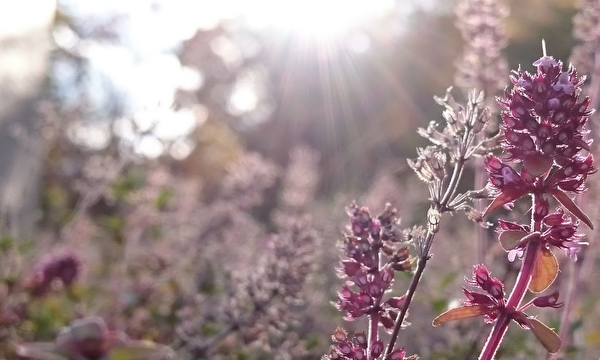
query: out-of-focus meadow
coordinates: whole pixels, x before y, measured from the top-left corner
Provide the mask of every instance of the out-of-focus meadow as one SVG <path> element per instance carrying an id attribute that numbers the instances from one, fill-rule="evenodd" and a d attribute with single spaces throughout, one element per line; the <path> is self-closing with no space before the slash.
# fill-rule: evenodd
<path id="1" fill-rule="evenodd" d="M 378 213 L 390 201 L 407 227 L 423 223 L 428 205 L 426 187 L 405 163 L 426 142 L 415 134 L 432 120 L 442 121 L 442 109 L 432 99 L 454 84 L 458 63 L 465 45 L 455 24 L 455 1 L 429 0 L 288 0 L 126 1 L 28 0 L 0 4 L 0 233 L 0 358 L 14 358 L 15 343 L 52 340 L 71 321 L 91 316 L 101 316 L 110 328 L 125 332 L 132 339 L 149 340 L 170 346 L 180 359 L 317 359 L 328 350 L 331 334 L 344 321 L 331 304 L 342 284 L 335 271 L 340 254 L 336 245 L 347 223 L 344 207 L 354 200 Z M 411 326 L 401 333 L 399 343 L 423 359 L 475 359 L 487 332 L 480 318 L 434 329 L 430 321 L 463 295 L 459 286 L 479 260 L 475 225 L 458 213 L 443 226 L 433 249 L 434 256 L 408 317 Z M 542 38 L 555 58 L 567 60 L 577 42 L 572 34 L 575 0 L 512 0 L 505 26 L 508 42 L 503 54 L 512 68 L 532 69 L 531 63 L 540 57 Z M 596 304 L 600 289 L 596 238 L 589 237 L 590 248 L 575 266 L 561 257 L 560 292 L 576 285 L 565 359 L 591 359 L 600 352 L 600 308 Z M 545 356 L 533 336 L 510 329 L 498 359 L 527 359 Z M 495 275 L 513 279 L 518 266 L 508 262 L 491 229 L 487 229 L 486 260 L 496 265 Z M 597 181 L 592 181 L 590 193 L 583 205 L 599 226 Z M 539 315 L 555 328 L 560 324 L 561 311 Z M 402 294 L 410 277 L 396 279 L 397 292 Z M 464 187 L 472 186 L 474 170 L 468 170 Z"/>

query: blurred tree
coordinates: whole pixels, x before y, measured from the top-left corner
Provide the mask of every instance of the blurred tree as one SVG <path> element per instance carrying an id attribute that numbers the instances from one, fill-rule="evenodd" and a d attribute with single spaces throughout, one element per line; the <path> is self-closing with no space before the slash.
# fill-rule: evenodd
<path id="1" fill-rule="evenodd" d="M 0 176 L 0 223 L 11 231 L 15 235 L 31 235 L 32 226 L 37 214 L 36 209 L 39 181 L 41 154 L 40 137 L 32 135 L 37 119 L 36 102 L 41 96 L 48 67 L 50 46 L 48 39 L 49 29 L 52 23 L 56 4 L 54 0 L 27 0 L 18 2 L 0 2 L 0 94 L 2 98 L 0 105 Z"/>

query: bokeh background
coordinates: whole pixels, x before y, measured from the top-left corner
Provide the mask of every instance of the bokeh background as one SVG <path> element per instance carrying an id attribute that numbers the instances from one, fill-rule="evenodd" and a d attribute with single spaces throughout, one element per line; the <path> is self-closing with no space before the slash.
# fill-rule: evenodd
<path id="1" fill-rule="evenodd" d="M 274 358 L 318 359 L 328 346 L 330 333 L 343 321 L 330 303 L 341 284 L 335 274 L 336 244 L 345 225 L 344 206 L 355 199 L 378 213 L 388 201 L 398 208 L 406 226 L 422 223 L 428 206 L 426 190 L 405 163 L 425 141 L 416 135 L 416 129 L 441 118 L 442 109 L 432 99 L 452 86 L 465 44 L 456 26 L 455 1 L 424 0 L 163 0 L 92 1 L 88 0 L 25 0 L 0 4 L 0 273 L 0 356 L 9 357 L 11 343 L 51 339 L 68 321 L 90 315 L 102 315 L 112 327 L 126 331 L 132 337 L 162 342 L 175 348 L 181 358 L 269 359 Z M 473 359 L 483 340 L 480 320 L 433 330 L 430 319 L 460 297 L 460 283 L 477 261 L 474 225 L 458 215 L 447 221 L 434 248 L 434 260 L 409 318 L 412 324 L 400 337 L 407 348 L 427 359 Z M 506 1 L 511 11 L 504 25 L 508 41 L 503 53 L 511 69 L 528 68 L 541 54 L 541 40 L 545 39 L 549 55 L 567 61 L 577 41 L 572 33 L 576 4 L 573 0 Z M 566 359 L 591 359 L 600 348 L 597 301 L 597 261 L 589 259 L 581 271 L 565 262 L 560 287 L 578 281 L 581 289 L 572 310 Z M 545 358 L 532 335 L 513 328 L 499 359 Z M 497 261 L 497 273 L 514 279 L 514 271 L 488 230 L 488 258 Z M 68 265 L 43 287 L 43 268 L 53 262 Z M 299 275 L 294 286 L 280 290 L 284 271 Z M 553 326 L 559 326 L 560 312 L 544 315 Z M 474 186 L 472 170 L 465 175 L 464 189 Z M 399 295 L 405 289 L 408 278 L 397 281 Z M 260 290 L 277 296 L 260 298 Z M 269 311 L 256 306 L 259 297 Z M 71 281 L 62 271 L 74 271 Z M 270 275 L 275 263 L 283 267 Z"/>

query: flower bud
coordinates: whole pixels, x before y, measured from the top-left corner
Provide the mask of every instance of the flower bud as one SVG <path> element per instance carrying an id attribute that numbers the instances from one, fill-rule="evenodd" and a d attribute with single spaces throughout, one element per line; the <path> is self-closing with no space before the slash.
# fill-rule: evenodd
<path id="1" fill-rule="evenodd" d="M 410 258 L 406 260 L 401 262 L 397 262 L 392 264 L 392 268 L 397 271 L 406 272 L 413 270 L 412 269 L 413 263 Z"/>
<path id="2" fill-rule="evenodd" d="M 428 227 L 429 231 L 433 233 L 437 233 L 439 230 L 441 219 L 441 213 L 439 210 L 432 208 L 431 207 L 428 211 L 427 215 Z"/>
<path id="3" fill-rule="evenodd" d="M 370 229 L 370 234 L 373 239 L 378 240 L 379 240 L 381 229 L 381 225 L 379 221 L 380 220 L 375 219 L 374 221 L 373 219 Z"/>
<path id="4" fill-rule="evenodd" d="M 368 343 L 367 338 L 367 337 L 364 331 L 357 331 L 356 333 L 355 331 L 353 338 L 353 342 L 357 345 L 361 346 L 362 348 L 366 348 Z"/>
<path id="5" fill-rule="evenodd" d="M 356 295 L 355 294 L 355 293 L 350 290 L 347 286 L 344 286 L 340 292 L 338 292 L 338 298 L 344 300 L 349 300 Z"/>
<path id="6" fill-rule="evenodd" d="M 380 276 L 380 280 L 385 284 L 389 284 L 393 281 L 395 273 L 393 269 L 389 265 L 382 269 L 382 270 L 379 275 Z"/>
<path id="7" fill-rule="evenodd" d="M 541 221 L 548 215 L 549 211 L 549 205 L 550 207 L 548 200 L 543 197 L 541 199 L 537 198 L 536 197 L 536 201 L 534 205 L 534 210 L 533 215 L 534 221 L 538 222 Z"/>
<path id="8" fill-rule="evenodd" d="M 360 347 L 354 347 L 352 351 L 352 359 L 357 360 L 362 360 L 366 358 L 366 355 L 364 349 Z"/>
<path id="9" fill-rule="evenodd" d="M 336 343 L 347 340 L 347 333 L 343 328 L 339 327 L 338 326 L 332 336 L 332 341 L 336 342 Z"/>
<path id="10" fill-rule="evenodd" d="M 366 271 L 362 269 L 358 271 L 357 271 L 355 275 L 352 280 L 353 280 L 356 285 L 362 288 L 362 287 L 366 286 L 369 282 L 368 275 Z"/>
<path id="11" fill-rule="evenodd" d="M 487 290 L 490 295 L 495 298 L 499 300 L 504 298 L 504 291 L 503 284 L 497 279 L 496 278 L 492 278 L 489 283 L 489 287 Z"/>
<path id="12" fill-rule="evenodd" d="M 382 315 L 381 317 L 380 315 L 380 323 L 387 329 L 392 329 L 394 326 L 395 322 L 393 319 L 386 315 Z"/>
<path id="13" fill-rule="evenodd" d="M 336 360 L 340 359 L 340 355 L 336 348 L 337 347 L 331 346 L 330 349 L 328 356 L 328 360 Z"/>
<path id="14" fill-rule="evenodd" d="M 348 356 L 353 353 L 353 349 L 350 342 L 346 340 L 342 341 L 337 344 L 337 348 L 341 355 Z"/>
<path id="15" fill-rule="evenodd" d="M 380 296 L 383 292 L 384 289 L 380 283 L 376 281 L 373 282 L 368 285 L 368 292 L 372 297 L 376 297 Z"/>
<path id="16" fill-rule="evenodd" d="M 578 227 L 574 224 L 564 224 L 562 225 L 558 225 L 551 227 L 550 233 L 550 237 L 560 241 L 564 241 L 568 240 L 574 236 Z"/>
<path id="17" fill-rule="evenodd" d="M 559 295 L 559 291 L 555 290 L 552 294 L 544 296 L 539 297 L 533 300 L 533 305 L 540 308 L 545 307 L 559 308 L 563 306 L 565 304 L 561 302 L 558 302 Z"/>
<path id="18" fill-rule="evenodd" d="M 549 214 L 543 219 L 543 223 L 548 226 L 555 226 L 561 224 L 565 221 L 565 216 L 562 212 L 558 212 L 558 213 Z"/>
<path id="19" fill-rule="evenodd" d="M 375 340 L 371 345 L 371 355 L 373 358 L 377 358 L 378 357 L 383 353 L 384 347 L 383 342 L 380 340 Z"/>
<path id="20" fill-rule="evenodd" d="M 404 295 L 400 297 L 393 297 L 387 300 L 386 302 L 390 307 L 401 310 L 404 306 L 406 301 L 406 295 Z"/>
<path id="21" fill-rule="evenodd" d="M 474 134 L 477 134 L 481 132 L 484 128 L 486 124 L 489 120 L 491 116 L 491 113 L 489 108 L 484 108 L 478 115 L 474 120 L 474 123 L 472 124 L 473 128 L 472 130 Z"/>
<path id="22" fill-rule="evenodd" d="M 398 249 L 395 254 L 394 257 L 395 262 L 401 262 L 409 258 L 409 251 L 408 247 L 405 246 Z"/>
<path id="23" fill-rule="evenodd" d="M 477 285 L 483 289 L 488 289 L 490 278 L 490 276 L 489 272 L 485 266 L 485 265 L 481 264 L 480 265 L 476 265 L 474 268 L 473 275 L 474 281 Z"/>
<path id="24" fill-rule="evenodd" d="M 361 293 L 356 300 L 358 307 L 363 308 L 364 308 L 372 304 L 373 303 L 373 299 L 372 298 L 369 294 L 365 293 Z"/>
<path id="25" fill-rule="evenodd" d="M 354 277 L 361 268 L 361 264 L 354 260 L 343 260 L 342 263 L 342 268 L 340 272 L 339 271 L 340 275 L 345 275 L 349 277 Z"/>

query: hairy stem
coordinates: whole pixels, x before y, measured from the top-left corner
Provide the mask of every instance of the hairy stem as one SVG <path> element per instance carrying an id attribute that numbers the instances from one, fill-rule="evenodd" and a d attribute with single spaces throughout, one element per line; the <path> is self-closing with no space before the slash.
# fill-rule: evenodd
<path id="1" fill-rule="evenodd" d="M 487 234 L 485 228 L 476 222 L 474 225 L 475 229 L 478 250 L 477 253 L 477 263 L 484 263 L 485 257 L 487 250 L 487 242 L 488 244 Z M 477 190 L 482 189 L 485 185 L 487 180 L 487 176 L 484 165 L 483 165 L 478 162 L 478 165 L 475 170 L 474 187 Z M 477 202 L 475 206 L 476 210 L 482 213 L 484 209 L 483 202 Z"/>
<path id="2" fill-rule="evenodd" d="M 528 289 L 535 263 L 541 248 L 540 241 L 530 241 L 526 247 L 525 252 L 519 273 L 515 284 L 506 304 L 506 309 L 511 310 L 516 310 L 519 306 Z M 510 313 L 504 312 L 500 316 L 494 325 L 494 327 L 488 338 L 480 355 L 479 360 L 492 360 L 498 349 L 506 332 L 511 319 Z M 532 211 L 532 231 L 539 231 L 542 223 L 534 221 Z M 535 195 L 532 198 L 532 206 L 535 206 Z"/>
<path id="3" fill-rule="evenodd" d="M 436 233 L 429 230 L 424 241 L 425 244 L 419 257 L 416 270 L 413 276 L 408 290 L 406 294 L 405 304 L 396 319 L 393 331 L 388 346 L 386 350 L 386 354 L 390 354 L 394 349 L 402 324 L 404 321 L 409 308 L 428 261 L 430 257 L 429 253 Z M 456 191 L 464 169 L 465 159 L 461 157 L 455 164 L 452 175 L 445 193 L 440 203 L 435 205 L 441 213 L 445 212 L 448 203 Z"/>
<path id="4" fill-rule="evenodd" d="M 503 338 L 508 328 L 510 322 L 510 318 L 506 314 L 502 314 L 498 319 L 484 346 L 482 352 L 479 357 L 480 360 L 484 360 L 485 359 L 489 360 L 493 358 L 496 353 Z"/>
<path id="5" fill-rule="evenodd" d="M 375 360 L 371 352 L 373 343 L 378 340 L 378 326 L 380 318 L 379 312 L 379 308 L 380 304 L 383 294 L 378 297 L 373 307 L 373 310 L 369 316 L 369 333 L 368 337 L 367 360 Z M 380 255 L 379 251 L 375 251 L 375 256 L 376 272 L 375 276 L 378 276 L 380 269 Z"/>
<path id="6" fill-rule="evenodd" d="M 405 318 L 410 304 L 413 298 L 429 258 L 429 254 L 424 254 L 419 258 L 416 271 L 413 277 L 409 288 L 406 294 L 406 301 L 404 306 L 396 319 L 395 325 L 392 333 L 391 338 L 386 351 L 386 354 L 390 354 L 393 350 L 398 337 L 401 326 Z M 434 237 L 434 233 L 428 232 L 426 241 L 432 241 Z"/>
<path id="7" fill-rule="evenodd" d="M 516 309 L 519 305 L 527 291 L 533 269 L 534 264 L 540 248 L 540 244 L 534 241 L 527 246 L 521 268 L 515 285 L 509 297 L 506 307 L 509 309 Z M 503 312 L 496 322 L 492 331 L 486 342 L 478 360 L 491 360 L 495 355 L 506 332 L 511 319 L 509 314 Z"/>
<path id="8" fill-rule="evenodd" d="M 378 338 L 379 311 L 375 311 L 370 315 L 369 320 L 369 336 L 367 352 L 368 351 L 367 359 L 372 360 L 376 358 L 371 354 L 372 349 L 372 345 Z"/>
<path id="9" fill-rule="evenodd" d="M 463 172 L 465 163 L 465 159 L 461 157 L 460 159 L 456 161 L 451 178 L 446 191 L 439 205 L 439 211 L 444 212 L 448 203 L 457 190 L 459 182 Z"/>

